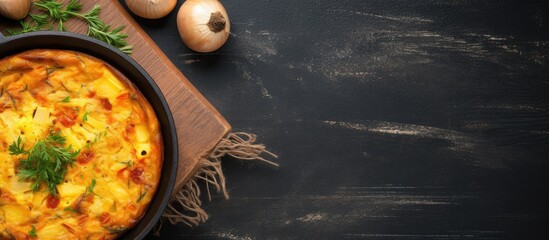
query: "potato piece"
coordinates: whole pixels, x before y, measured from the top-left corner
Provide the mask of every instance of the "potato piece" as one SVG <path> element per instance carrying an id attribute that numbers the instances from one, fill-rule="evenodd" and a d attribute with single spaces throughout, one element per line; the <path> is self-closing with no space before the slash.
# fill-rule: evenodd
<path id="1" fill-rule="evenodd" d="M 38 209 L 44 202 L 48 195 L 48 193 L 44 191 L 38 191 L 33 194 L 32 204 L 32 208 L 34 209 Z M 41 212 L 33 211 L 38 214 L 42 214 Z M 38 216 L 34 216 L 32 217 L 36 217 Z"/>
<path id="2" fill-rule="evenodd" d="M 34 115 L 34 121 L 39 124 L 50 124 L 51 122 L 49 119 L 50 114 L 47 108 L 41 107 L 37 107 L 35 112 Z"/>
<path id="3" fill-rule="evenodd" d="M 96 81 L 95 81 L 93 85 L 96 93 L 98 96 L 113 99 L 123 90 L 124 90 L 124 87 L 120 81 L 114 76 L 112 72 L 105 70 L 102 77 Z"/>
<path id="4" fill-rule="evenodd" d="M 104 131 L 106 128 L 106 123 L 97 119 L 93 117 L 89 114 L 86 117 L 85 125 L 88 125 L 94 128 L 95 130 L 100 131 Z"/>
<path id="5" fill-rule="evenodd" d="M 37 231 L 37 236 L 41 239 L 70 239 L 74 237 L 68 230 L 59 223 L 57 222 L 50 222 L 45 226 Z"/>
<path id="6" fill-rule="evenodd" d="M 71 127 L 71 131 L 79 136 L 80 139 L 82 139 L 87 142 L 88 141 L 92 142 L 93 141 L 95 140 L 96 136 L 97 135 L 89 131 L 83 127 L 82 127 L 78 125 L 74 125 Z"/>
<path id="7" fill-rule="evenodd" d="M 110 198 L 96 198 L 93 203 L 89 208 L 90 213 L 94 214 L 99 215 L 104 212 L 109 212 L 111 211 L 114 204 L 114 200 Z"/>
<path id="8" fill-rule="evenodd" d="M 15 225 L 20 225 L 25 224 L 31 221 L 31 217 L 30 210 L 26 207 L 18 205 L 8 204 L 1 207 L 4 213 L 5 218 L 6 222 L 8 222 Z"/>
<path id="9" fill-rule="evenodd" d="M 86 144 L 85 140 L 82 140 L 78 138 L 76 134 L 72 134 L 72 133 L 71 129 L 66 128 L 62 128 L 61 131 L 62 135 L 66 137 L 66 141 L 67 145 L 72 146 L 74 150 L 75 149 L 80 149 L 86 145 Z"/>
<path id="10" fill-rule="evenodd" d="M 0 116 L 7 129 L 13 129 L 20 118 L 16 113 L 11 110 L 4 110 Z"/>
<path id="11" fill-rule="evenodd" d="M 109 190 L 112 197 L 119 200 L 130 200 L 130 197 L 125 185 L 122 184 L 118 182 L 109 182 L 108 184 L 107 182 L 107 187 Z"/>
<path id="12" fill-rule="evenodd" d="M 25 182 L 19 181 L 19 178 L 13 177 L 9 179 L 10 183 L 10 189 L 11 191 L 14 195 L 17 194 L 23 193 L 31 190 L 30 187 L 30 182 Z"/>
<path id="13" fill-rule="evenodd" d="M 77 82 L 72 79 L 68 79 L 70 80 L 62 81 L 61 83 L 65 89 L 66 89 L 71 92 L 79 92 L 82 88 L 82 86 L 80 82 Z"/>
<path id="14" fill-rule="evenodd" d="M 58 186 L 59 195 L 62 199 L 63 200 L 67 199 L 68 200 L 72 200 L 72 199 L 77 197 L 84 193 L 86 190 L 86 186 L 84 186 L 73 184 L 69 182 L 70 183 L 63 183 L 59 185 Z"/>
<path id="15" fill-rule="evenodd" d="M 71 106 L 79 107 L 80 108 L 84 108 L 85 105 L 89 103 L 87 99 L 81 98 L 69 98 L 67 104 Z"/>
<path id="16" fill-rule="evenodd" d="M 138 125 L 136 125 L 134 129 L 135 131 L 136 136 L 136 140 L 139 142 L 148 142 L 150 138 L 150 135 L 146 125 L 140 124 Z"/>
<path id="17" fill-rule="evenodd" d="M 113 116 L 116 120 L 123 121 L 131 117 L 132 111 L 128 109 L 122 109 L 118 111 L 114 113 L 113 112 Z"/>

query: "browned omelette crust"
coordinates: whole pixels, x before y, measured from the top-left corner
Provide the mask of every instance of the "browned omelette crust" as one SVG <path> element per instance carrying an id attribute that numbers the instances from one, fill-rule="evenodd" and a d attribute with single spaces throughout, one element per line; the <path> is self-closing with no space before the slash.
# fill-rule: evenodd
<path id="1" fill-rule="evenodd" d="M 152 108 L 143 96 L 124 76 L 102 61 L 82 53 L 63 50 L 36 49 L 24 52 L 0 60 L 0 239 L 27 239 L 34 235 L 40 239 L 113 239 L 136 224 L 145 212 L 157 189 L 162 165 L 162 143 L 159 123 Z M 59 197 L 49 194 L 46 185 L 34 193 L 30 188 L 30 182 L 21 182 L 17 175 L 19 162 L 23 156 L 10 156 L 8 146 L 21 137 L 27 150 L 39 140 L 47 137 L 50 132 L 58 132 L 66 138 L 66 145 L 80 151 L 74 165 L 69 167 L 63 183 L 57 186 Z"/>

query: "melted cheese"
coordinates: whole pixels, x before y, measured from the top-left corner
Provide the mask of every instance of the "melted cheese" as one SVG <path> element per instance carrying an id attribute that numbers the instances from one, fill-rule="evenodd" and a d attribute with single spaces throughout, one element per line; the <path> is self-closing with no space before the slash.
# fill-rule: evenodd
<path id="1" fill-rule="evenodd" d="M 162 161 L 162 145 L 158 121 L 151 106 L 129 81 L 105 63 L 94 58 L 77 52 L 54 50 L 31 50 L 0 60 L 0 239 L 24 239 L 30 236 L 33 229 L 39 239 L 113 239 L 134 225 L 143 215 L 157 188 Z M 37 141 L 46 137 L 51 131 L 60 132 L 66 139 L 66 145 L 80 151 L 74 165 L 69 167 L 63 183 L 57 186 L 58 198 L 51 197 L 46 186 L 41 186 L 39 191 L 32 192 L 31 182 L 19 181 L 18 173 L 18 163 L 24 156 L 11 156 L 7 147 L 21 136 L 26 150 L 31 148 Z"/>

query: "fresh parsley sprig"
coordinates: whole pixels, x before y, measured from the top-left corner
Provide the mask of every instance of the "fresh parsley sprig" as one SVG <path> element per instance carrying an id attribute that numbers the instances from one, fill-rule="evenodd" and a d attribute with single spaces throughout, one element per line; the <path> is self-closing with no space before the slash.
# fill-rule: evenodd
<path id="1" fill-rule="evenodd" d="M 13 35 L 47 29 L 51 30 L 56 27 L 60 31 L 66 31 L 66 22 L 72 18 L 76 18 L 85 22 L 88 26 L 87 35 L 98 39 L 116 47 L 127 54 L 131 54 L 133 47 L 129 45 L 125 39 L 129 36 L 121 32 L 126 26 L 114 28 L 104 22 L 100 19 L 101 8 L 100 5 L 96 5 L 86 13 L 81 13 L 82 7 L 79 0 L 70 0 L 65 6 L 56 0 L 40 0 L 33 2 L 33 6 L 41 12 L 40 14 L 27 14 L 31 19 L 25 19 L 20 21 L 21 29 L 16 30 L 12 29 L 7 30 L 6 34 Z"/>
<path id="2" fill-rule="evenodd" d="M 74 151 L 70 146 L 64 148 L 65 138 L 58 133 L 51 133 L 47 137 L 36 142 L 36 144 L 28 150 L 25 150 L 24 145 L 20 136 L 8 148 L 10 155 L 26 155 L 25 159 L 20 160 L 17 174 L 21 181 L 32 181 L 31 188 L 34 192 L 38 191 L 42 183 L 46 184 L 50 194 L 57 197 L 57 185 L 61 184 L 67 172 L 68 166 L 72 166 L 80 151 Z"/>

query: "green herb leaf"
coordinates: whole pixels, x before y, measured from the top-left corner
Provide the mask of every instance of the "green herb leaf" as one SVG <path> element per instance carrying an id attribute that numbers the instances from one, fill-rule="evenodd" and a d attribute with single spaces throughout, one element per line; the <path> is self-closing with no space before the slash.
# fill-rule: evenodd
<path id="1" fill-rule="evenodd" d="M 32 237 L 36 238 L 37 236 L 36 232 L 36 228 L 33 224 L 32 226 L 32 228 L 28 233 L 30 237 Z"/>
<path id="2" fill-rule="evenodd" d="M 71 212 L 78 213 L 78 210 L 75 209 L 71 207 L 67 207 L 63 210 L 66 211 Z"/>
<path id="3" fill-rule="evenodd" d="M 102 197 L 100 196 L 94 192 L 94 188 L 96 184 L 96 180 L 94 179 L 92 179 L 91 183 L 86 189 L 86 194 L 85 192 L 86 196 L 88 194 L 92 194 L 100 198 Z"/>
<path id="4" fill-rule="evenodd" d="M 136 202 L 139 203 L 147 193 L 148 192 L 144 192 L 141 194 L 140 195 Z"/>
<path id="5" fill-rule="evenodd" d="M 96 182 L 95 178 L 94 180 L 93 178 L 89 187 L 88 185 L 88 190 L 90 193 L 94 193 L 93 192 Z"/>
<path id="6" fill-rule="evenodd" d="M 42 183 L 46 184 L 49 192 L 54 196 L 58 196 L 56 187 L 62 182 L 67 172 L 68 166 L 72 166 L 79 151 L 75 151 L 70 147 L 63 147 L 66 139 L 58 133 L 51 133 L 48 137 L 40 140 L 28 151 L 23 149 L 21 138 L 14 142 L 9 147 L 10 155 L 27 155 L 27 158 L 20 160 L 19 170 L 18 175 L 21 181 L 32 181 L 31 188 L 34 192 L 38 191 Z"/>
<path id="7" fill-rule="evenodd" d="M 9 146 L 8 149 L 10 153 L 10 155 L 17 155 L 24 154 L 28 154 L 28 151 L 25 150 L 23 144 L 22 146 L 22 141 L 21 136 L 18 136 L 18 139 Z"/>
<path id="8" fill-rule="evenodd" d="M 120 162 L 128 166 L 129 167 L 133 167 L 133 162 L 131 160 L 127 160 L 129 161 Z"/>
<path id="9" fill-rule="evenodd" d="M 83 122 L 87 122 L 88 120 L 88 115 L 91 113 L 87 111 L 87 113 L 86 111 L 84 115 L 83 116 L 83 120 L 82 118 Z"/>
<path id="10" fill-rule="evenodd" d="M 60 101 L 66 103 L 70 101 L 70 96 L 68 96 L 64 98 Z"/>

